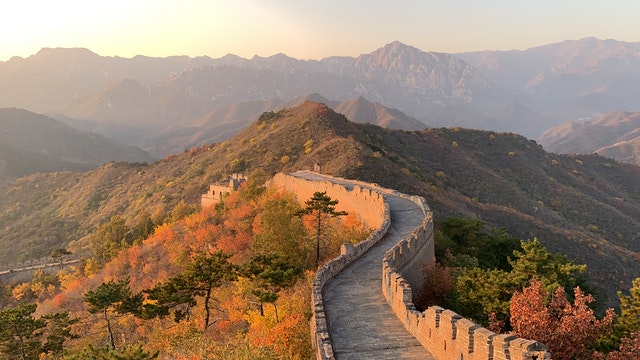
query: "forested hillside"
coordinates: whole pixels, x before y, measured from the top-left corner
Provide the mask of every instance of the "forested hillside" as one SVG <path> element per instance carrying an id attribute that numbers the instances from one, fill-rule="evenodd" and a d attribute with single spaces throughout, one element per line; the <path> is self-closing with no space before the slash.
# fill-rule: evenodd
<path id="1" fill-rule="evenodd" d="M 2 262 L 48 255 L 52 250 L 72 243 L 72 249 L 86 248 L 88 235 L 115 215 L 121 216 L 129 224 L 134 224 L 145 214 L 157 217 L 168 216 L 181 201 L 186 206 L 197 206 L 201 195 L 211 183 L 230 173 L 243 172 L 257 178 L 266 178 L 276 172 L 310 168 L 318 162 L 325 173 L 373 182 L 411 194 L 423 195 L 433 210 L 436 221 L 453 216 L 475 217 L 504 228 L 524 240 L 536 237 L 553 252 L 560 252 L 589 266 L 589 276 L 615 301 L 615 290 L 627 289 L 640 269 L 637 261 L 639 246 L 637 235 L 640 231 L 640 185 L 634 181 L 640 174 L 638 168 L 596 156 L 564 156 L 547 153 L 534 142 L 516 134 L 454 129 L 430 129 L 412 132 L 385 129 L 372 125 L 355 124 L 321 104 L 307 103 L 275 113 L 266 113 L 239 135 L 223 143 L 190 150 L 150 165 L 111 163 L 89 173 L 65 173 L 33 175 L 4 186 L 1 191 L 7 195 L 0 199 L 0 238 L 3 242 Z"/>

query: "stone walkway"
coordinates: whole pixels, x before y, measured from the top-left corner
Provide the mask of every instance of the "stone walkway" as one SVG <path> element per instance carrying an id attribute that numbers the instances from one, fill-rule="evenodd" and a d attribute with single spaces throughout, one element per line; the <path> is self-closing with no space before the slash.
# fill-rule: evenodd
<path id="1" fill-rule="evenodd" d="M 392 224 L 387 236 L 361 257 L 342 271 L 339 275 L 327 284 L 324 291 L 325 311 L 327 318 L 335 356 L 337 360 L 364 359 L 423 359 L 430 360 L 434 359 L 431 355 L 403 326 L 387 303 L 382 293 L 382 258 L 385 252 L 413 232 L 416 227 L 420 225 L 424 217 L 420 208 L 411 201 L 396 196 L 384 194 L 390 207 Z M 314 180 L 326 180 L 316 174 L 292 174 Z"/>

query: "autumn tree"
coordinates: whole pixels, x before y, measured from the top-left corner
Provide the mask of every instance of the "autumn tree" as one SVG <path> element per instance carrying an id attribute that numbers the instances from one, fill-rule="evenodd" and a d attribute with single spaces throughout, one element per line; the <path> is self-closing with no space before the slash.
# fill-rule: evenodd
<path id="1" fill-rule="evenodd" d="M 297 212 L 297 216 L 311 215 L 314 225 L 316 245 L 316 252 L 315 269 L 318 269 L 320 258 L 320 245 L 327 219 L 333 217 L 344 216 L 348 214 L 346 211 L 337 211 L 336 206 L 338 203 L 338 199 L 334 200 L 329 197 L 326 192 L 315 192 L 313 196 L 305 202 L 305 207 Z"/>
<path id="2" fill-rule="evenodd" d="M 134 238 L 132 233 L 122 217 L 117 216 L 113 216 L 108 223 L 101 225 L 96 232 L 91 235 L 90 243 L 94 258 L 100 266 L 102 266 L 115 257 L 119 251 L 130 246 L 133 242 Z"/>
<path id="3" fill-rule="evenodd" d="M 568 301 L 563 287 L 558 287 L 549 301 L 548 296 L 549 294 L 540 280 L 532 279 L 529 286 L 520 291 L 515 292 L 510 303 L 511 324 L 514 334 L 521 337 L 538 341 L 548 346 L 554 359 L 561 360 L 568 360 L 576 358 L 586 358 L 587 348 L 597 339 L 609 331 L 615 315 L 612 309 L 608 309 L 605 316 L 601 319 L 596 318 L 593 311 L 588 305 L 594 300 L 592 296 L 585 294 L 578 286 L 574 290 L 574 300 L 573 304 Z"/>
<path id="4" fill-rule="evenodd" d="M 435 259 L 423 265 L 423 273 L 425 281 L 421 290 L 414 301 L 418 307 L 423 308 L 433 305 L 444 305 L 447 296 L 453 288 L 453 269 L 438 263 Z"/>
<path id="5" fill-rule="evenodd" d="M 123 315 L 129 313 L 134 314 L 138 312 L 142 302 L 141 294 L 133 295 L 129 286 L 129 277 L 119 281 L 110 281 L 102 283 L 97 289 L 86 292 L 83 297 L 84 302 L 87 304 L 89 313 L 94 314 L 100 313 L 106 324 L 107 328 L 109 345 L 112 349 L 116 349 L 112 323 L 115 316 Z"/>
<path id="6" fill-rule="evenodd" d="M 296 215 L 300 208 L 298 203 L 293 194 L 289 193 L 272 194 L 265 199 L 260 213 L 255 219 L 253 226 L 254 238 L 251 247 L 256 253 L 265 254 L 278 254 L 282 256 L 296 257 L 291 261 L 303 267 L 308 253 L 304 245 L 304 239 L 306 234 L 306 230 L 301 220 Z"/>

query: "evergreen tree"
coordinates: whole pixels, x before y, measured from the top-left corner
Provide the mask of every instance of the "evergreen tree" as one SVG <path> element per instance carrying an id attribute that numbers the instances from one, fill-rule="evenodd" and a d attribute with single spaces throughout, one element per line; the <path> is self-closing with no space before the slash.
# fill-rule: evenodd
<path id="1" fill-rule="evenodd" d="M 31 304 L 21 305 L 0 311 L 0 352 L 4 355 L 6 359 L 17 359 L 21 360 L 34 359 L 38 359 L 42 351 L 42 344 L 40 338 L 46 323 L 44 319 L 35 319 L 32 315 L 36 309 L 36 303 Z"/>
<path id="2" fill-rule="evenodd" d="M 112 349 L 116 349 L 114 337 L 112 320 L 115 315 L 121 315 L 129 313 L 137 313 L 142 303 L 142 298 L 141 294 L 133 296 L 129 286 L 129 279 L 127 278 L 117 282 L 113 281 L 102 283 L 99 287 L 84 294 L 83 300 L 88 306 L 88 311 L 93 314 L 100 313 L 106 323 L 108 333 L 109 345 Z"/>
<path id="3" fill-rule="evenodd" d="M 315 192 L 313 196 L 305 202 L 305 207 L 297 212 L 297 216 L 312 215 L 314 225 L 316 244 L 316 255 L 315 268 L 318 269 L 320 258 L 320 244 L 323 233 L 326 220 L 331 217 L 335 217 L 344 216 L 348 214 L 346 211 L 336 211 L 336 205 L 338 204 L 338 200 L 333 200 L 324 192 Z"/>
<path id="4" fill-rule="evenodd" d="M 247 263 L 243 267 L 240 273 L 254 282 L 254 288 L 251 293 L 259 300 L 262 315 L 262 303 L 271 303 L 274 308 L 276 323 L 278 323 L 278 310 L 276 302 L 279 296 L 279 291 L 294 284 L 297 276 L 301 273 L 302 269 L 289 261 L 287 257 L 280 256 L 276 254 L 264 255 L 256 255 Z"/>
<path id="5" fill-rule="evenodd" d="M 188 316 L 188 309 L 197 303 L 196 297 L 203 297 L 203 303 L 205 312 L 204 329 L 208 328 L 211 323 L 211 301 L 213 297 L 213 289 L 220 287 L 227 281 L 234 281 L 237 277 L 237 268 L 227 260 L 231 256 L 219 251 L 212 254 L 204 252 L 195 255 L 186 266 L 183 272 L 171 278 L 166 282 L 157 286 L 147 292 L 149 300 L 154 300 L 154 304 L 145 304 L 142 309 L 141 316 L 146 318 L 166 316 L 171 308 L 175 308 L 180 305 L 187 305 L 187 313 L 175 309 L 175 320 L 180 321 Z"/>

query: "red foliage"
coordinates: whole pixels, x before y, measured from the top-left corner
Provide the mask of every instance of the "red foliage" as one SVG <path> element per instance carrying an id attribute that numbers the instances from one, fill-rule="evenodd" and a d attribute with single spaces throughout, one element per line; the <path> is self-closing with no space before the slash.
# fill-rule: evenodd
<path id="1" fill-rule="evenodd" d="M 511 299 L 510 311 L 511 315 L 511 324 L 515 334 L 521 337 L 538 341 L 548 345 L 554 360 L 561 360 L 580 359 L 587 358 L 585 354 L 587 346 L 610 330 L 614 315 L 613 309 L 608 309 L 604 318 L 598 320 L 588 304 L 593 301 L 593 297 L 583 293 L 579 287 L 574 288 L 575 299 L 573 305 L 568 301 L 563 288 L 559 287 L 556 291 L 548 305 L 545 304 L 548 294 L 539 280 L 532 279 L 529 287 L 524 288 L 521 292 L 516 292 Z"/>
<path id="2" fill-rule="evenodd" d="M 442 265 L 436 262 L 436 260 L 432 260 L 432 261 L 423 265 L 423 272 L 425 280 L 423 289 L 415 300 L 416 305 L 422 308 L 425 308 L 432 305 L 442 305 L 447 294 L 453 287 L 454 282 L 451 268 Z"/>

